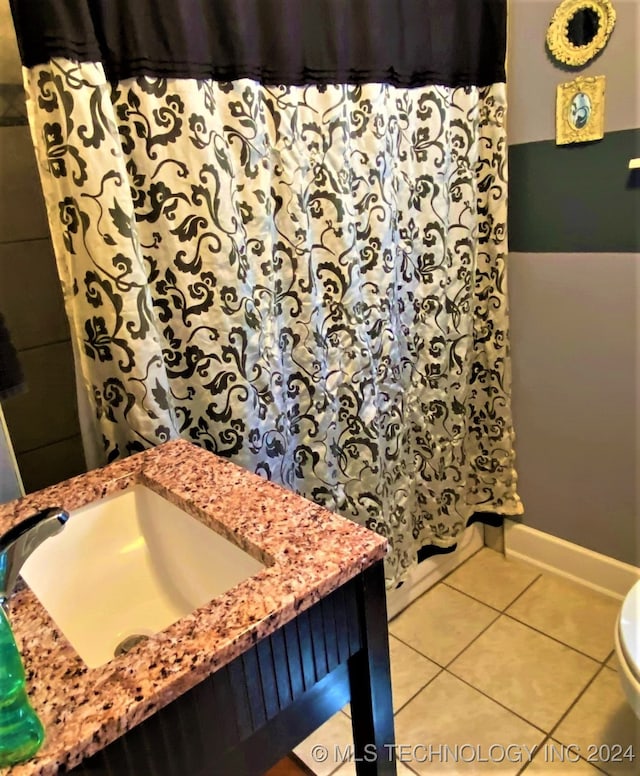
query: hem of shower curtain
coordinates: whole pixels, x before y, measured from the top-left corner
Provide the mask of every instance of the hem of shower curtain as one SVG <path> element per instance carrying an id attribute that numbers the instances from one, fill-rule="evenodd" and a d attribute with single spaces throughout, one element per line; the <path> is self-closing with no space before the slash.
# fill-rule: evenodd
<path id="1" fill-rule="evenodd" d="M 490 512 L 474 512 L 467 521 L 465 529 L 476 523 L 481 523 L 489 526 L 498 528 L 503 526 L 505 517 L 511 517 L 511 515 L 507 515 Z M 424 545 L 418 550 L 416 558 L 418 564 L 427 559 L 436 555 L 449 554 L 455 551 L 458 546 L 457 542 L 445 547 L 433 544 Z"/>
<path id="2" fill-rule="evenodd" d="M 111 83 L 137 76 L 188 78 L 226 81 L 249 78 L 271 85 L 388 83 L 400 87 L 417 87 L 437 84 L 451 87 L 484 86 L 505 81 L 504 54 L 506 47 L 506 0 L 357 0 L 315 0 L 306 4 L 295 0 L 189 0 L 182 2 L 172 0 L 94 0 L 10 0 L 23 65 L 30 68 L 58 57 L 83 62 L 101 62 Z"/>

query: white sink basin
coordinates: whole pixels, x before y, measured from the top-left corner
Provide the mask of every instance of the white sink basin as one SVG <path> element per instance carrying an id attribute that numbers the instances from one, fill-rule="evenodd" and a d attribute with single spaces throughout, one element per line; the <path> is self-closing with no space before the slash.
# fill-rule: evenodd
<path id="1" fill-rule="evenodd" d="M 23 565 L 22 576 L 86 664 L 92 669 L 112 660 L 120 644 L 137 641 L 135 637 L 153 635 L 262 569 L 263 564 L 145 486 L 137 486 L 72 512 L 62 532 L 46 540 Z"/>

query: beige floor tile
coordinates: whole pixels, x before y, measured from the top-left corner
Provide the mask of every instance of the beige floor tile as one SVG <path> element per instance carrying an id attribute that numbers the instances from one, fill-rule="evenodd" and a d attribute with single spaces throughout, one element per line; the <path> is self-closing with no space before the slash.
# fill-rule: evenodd
<path id="1" fill-rule="evenodd" d="M 390 636 L 389 641 L 393 703 L 394 713 L 398 710 L 441 670 L 440 667 L 394 637 Z M 350 704 L 347 704 L 342 710 L 350 716 Z"/>
<path id="2" fill-rule="evenodd" d="M 335 773 L 334 776 L 356 776 L 356 770 L 355 763 L 351 762 L 343 764 Z M 401 762 L 396 762 L 397 776 L 415 776 L 414 772 Z"/>
<path id="3" fill-rule="evenodd" d="M 559 720 L 600 667 L 595 661 L 503 615 L 450 665 L 451 672 L 548 732 Z"/>
<path id="4" fill-rule="evenodd" d="M 605 667 L 589 687 L 554 733 L 554 738 L 565 744 L 574 744 L 580 748 L 582 756 L 607 773 L 611 775 L 640 773 L 640 723 L 627 704 L 617 672 Z M 625 753 L 631 753 L 628 747 L 633 747 L 634 761 L 624 757 Z M 600 762 L 590 758 L 590 754 L 597 756 Z"/>
<path id="5" fill-rule="evenodd" d="M 445 579 L 445 583 L 473 597 L 490 606 L 502 610 L 512 602 L 541 573 L 538 569 L 525 563 L 508 559 L 498 552 L 485 548 L 476 554 Z"/>
<path id="6" fill-rule="evenodd" d="M 614 631 L 620 603 L 614 599 L 573 582 L 548 574 L 543 574 L 515 603 L 506 610 L 508 614 L 527 624 L 600 661 L 604 661 L 613 648 Z"/>
<path id="7" fill-rule="evenodd" d="M 394 712 L 398 710 L 441 670 L 439 666 L 394 637 L 390 635 L 389 643 L 390 649 L 391 676 Z"/>
<path id="8" fill-rule="evenodd" d="M 610 668 L 615 671 L 618 671 L 619 664 L 617 656 L 615 652 L 610 656 L 610 657 L 606 663 L 606 666 Z"/>
<path id="9" fill-rule="evenodd" d="M 353 750 L 348 747 L 353 744 L 351 721 L 340 711 L 293 751 L 316 776 L 352 776 L 356 775 L 355 764 L 353 760 Z M 401 762 L 397 762 L 397 776 L 412 776 L 411 770 Z M 321 751 L 328 756 L 324 759 L 324 754 L 319 757 L 316 749 L 315 760 L 313 746 L 326 748 Z"/>
<path id="10" fill-rule="evenodd" d="M 581 758 L 577 749 L 567 747 L 556 741 L 550 740 L 539 748 L 533 760 L 524 770 L 523 776 L 536 776 L 540 774 L 551 774 L 553 776 L 599 776 L 603 773 Z"/>
<path id="11" fill-rule="evenodd" d="M 422 596 L 390 623 L 389 629 L 392 634 L 440 665 L 446 665 L 477 636 L 497 615 L 496 611 L 445 585 L 438 584 Z"/>
<path id="12" fill-rule="evenodd" d="M 318 776 L 328 776 L 344 764 L 348 746 L 353 744 L 351 721 L 344 713 L 338 712 L 297 747 L 293 750 L 297 757 Z"/>
<path id="13" fill-rule="evenodd" d="M 450 674 L 444 670 L 396 715 L 396 743 L 408 746 L 415 756 L 403 757 L 403 762 L 419 774 L 471 776 L 486 774 L 516 775 L 528 758 L 528 753 L 545 738 L 542 733 Z M 508 746 L 512 747 L 509 757 L 504 754 Z"/>

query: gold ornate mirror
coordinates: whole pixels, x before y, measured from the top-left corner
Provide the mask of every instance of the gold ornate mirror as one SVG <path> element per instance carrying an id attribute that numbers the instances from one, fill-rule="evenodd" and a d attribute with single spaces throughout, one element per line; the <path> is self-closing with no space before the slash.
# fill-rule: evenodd
<path id="1" fill-rule="evenodd" d="M 567 65 L 577 67 L 586 64 L 604 48 L 615 25 L 616 15 L 610 0 L 563 0 L 556 10 L 550 23 L 546 39 L 550 53 L 559 61 Z"/>

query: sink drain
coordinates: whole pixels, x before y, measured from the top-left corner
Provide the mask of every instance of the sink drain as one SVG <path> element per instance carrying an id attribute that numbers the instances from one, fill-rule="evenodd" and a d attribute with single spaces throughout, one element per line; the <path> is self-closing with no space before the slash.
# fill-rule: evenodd
<path id="1" fill-rule="evenodd" d="M 132 634 L 121 641 L 116 647 L 114 651 L 114 656 L 116 657 L 127 653 L 135 646 L 149 637 L 147 635 L 139 634 Z"/>

